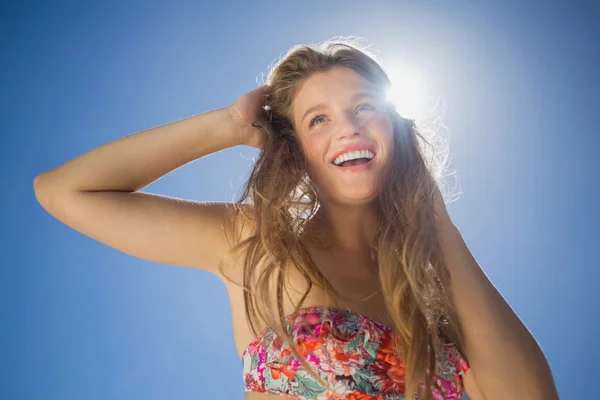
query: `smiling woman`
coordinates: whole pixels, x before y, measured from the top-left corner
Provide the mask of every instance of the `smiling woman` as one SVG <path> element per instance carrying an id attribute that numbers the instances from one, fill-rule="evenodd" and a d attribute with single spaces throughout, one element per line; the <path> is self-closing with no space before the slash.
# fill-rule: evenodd
<path id="1" fill-rule="evenodd" d="M 253 227 L 231 252 L 248 255 L 242 260 L 241 291 L 232 278 L 227 287 L 243 296 L 244 314 L 251 331 L 239 348 L 248 398 L 260 398 L 256 393 L 291 396 L 298 399 L 403 398 L 407 392 L 424 399 L 459 399 L 467 383 L 475 393 L 460 326 L 448 292 L 449 278 L 437 239 L 433 201 L 440 166 L 427 164 L 422 153 L 428 149 L 413 122 L 401 116 L 388 96 L 392 83 L 373 55 L 350 41 L 332 41 L 313 46 L 295 46 L 270 70 L 264 90 L 269 124 L 256 124 L 264 133 L 264 145 L 239 204 L 251 204 L 251 212 L 239 207 L 239 215 L 249 215 Z M 232 218 L 232 231 L 240 231 L 234 224 L 242 218 Z M 302 206 L 304 213 L 289 212 Z"/>
<path id="2" fill-rule="evenodd" d="M 246 400 L 272 395 L 317 400 L 334 399 L 460 399 L 465 388 L 472 400 L 557 399 L 547 363 L 535 341 L 480 269 L 450 219 L 436 183 L 444 160 L 424 156 L 431 149 L 412 120 L 404 119 L 385 95 L 392 83 L 377 59 L 354 42 L 337 40 L 313 46 L 294 46 L 270 71 L 267 84 L 238 98 L 232 105 L 131 135 L 101 146 L 38 176 L 34 182 L 35 195 L 45 209 L 69 226 L 112 247 L 145 260 L 205 269 L 223 279 L 230 297 L 236 348 L 241 360 Z M 197 202 L 139 192 L 145 186 L 188 162 L 242 143 L 262 149 L 240 199 L 233 204 Z"/>

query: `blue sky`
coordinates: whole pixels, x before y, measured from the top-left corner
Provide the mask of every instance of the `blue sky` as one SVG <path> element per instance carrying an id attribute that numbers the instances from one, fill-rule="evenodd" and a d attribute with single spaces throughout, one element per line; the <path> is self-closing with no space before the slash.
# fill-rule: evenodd
<path id="1" fill-rule="evenodd" d="M 429 93 L 444 100 L 453 167 L 460 179 L 461 198 L 447 208 L 482 268 L 538 340 L 550 362 L 562 399 L 592 399 L 599 351 L 598 297 L 599 269 L 594 249 L 598 242 L 598 136 L 600 32 L 594 2 L 573 3 L 457 0 L 363 1 L 286 1 L 220 2 L 210 6 L 195 2 L 56 2 L 2 2 L 0 9 L 2 146 L 3 218 L 4 234 L 0 280 L 1 331 L 0 399 L 242 399 L 241 365 L 234 347 L 227 290 L 217 278 L 200 270 L 152 263 L 131 257 L 80 234 L 55 219 L 36 202 L 32 186 L 34 177 L 102 144 L 130 134 L 227 105 L 256 86 L 256 78 L 293 44 L 314 43 L 335 36 L 355 35 L 367 39 L 385 59 L 409 63 L 427 74 Z M 231 201 L 238 193 L 257 151 L 238 146 L 188 164 L 149 185 L 143 191 L 200 200 Z"/>

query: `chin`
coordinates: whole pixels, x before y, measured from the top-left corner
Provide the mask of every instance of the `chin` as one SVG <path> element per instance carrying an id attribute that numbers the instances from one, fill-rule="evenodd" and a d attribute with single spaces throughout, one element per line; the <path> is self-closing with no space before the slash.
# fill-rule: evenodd
<path id="1" fill-rule="evenodd" d="M 380 196 L 382 185 L 379 178 L 372 176 L 363 177 L 343 176 L 336 176 L 334 180 L 327 176 L 328 179 L 315 179 L 311 177 L 317 190 L 317 196 L 324 201 L 334 204 L 341 205 L 366 205 L 372 202 Z"/>
<path id="2" fill-rule="evenodd" d="M 354 206 L 368 205 L 377 199 L 380 192 L 378 187 L 367 187 L 363 186 L 354 190 L 349 190 L 346 188 L 339 190 L 334 193 L 329 193 L 327 197 L 332 202 L 339 205 Z"/>

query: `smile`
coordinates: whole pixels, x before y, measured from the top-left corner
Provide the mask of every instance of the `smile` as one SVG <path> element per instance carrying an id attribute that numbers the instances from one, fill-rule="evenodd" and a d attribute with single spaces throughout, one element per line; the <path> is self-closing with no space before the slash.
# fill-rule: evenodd
<path id="1" fill-rule="evenodd" d="M 332 163 L 336 168 L 344 172 L 356 172 L 363 171 L 367 170 L 371 168 L 373 164 L 374 156 L 370 159 L 366 158 L 359 158 L 344 162 L 340 163 L 343 165 L 337 165 Z"/>

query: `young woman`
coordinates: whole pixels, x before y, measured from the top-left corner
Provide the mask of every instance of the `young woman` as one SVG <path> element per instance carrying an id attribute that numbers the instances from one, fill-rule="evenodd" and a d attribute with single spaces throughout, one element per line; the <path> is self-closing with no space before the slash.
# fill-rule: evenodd
<path id="1" fill-rule="evenodd" d="M 240 97 L 232 105 L 119 139 L 97 148 L 35 178 L 35 196 L 46 210 L 70 227 L 119 250 L 150 261 L 207 269 L 223 279 L 231 298 L 236 346 L 242 361 L 246 399 L 262 399 L 276 395 L 302 399 L 460 399 L 464 389 L 472 400 L 558 399 L 548 363 L 536 341 L 480 269 L 448 215 L 436 181 L 438 168 L 425 158 L 428 147 L 413 122 L 400 116 L 385 96 L 391 84 L 382 67 L 370 53 L 351 42 L 328 41 L 316 46 L 294 46 L 270 71 L 267 84 Z M 189 162 L 228 147 L 243 144 L 262 149 L 241 199 L 234 204 L 185 201 L 139 191 L 151 182 Z"/>

